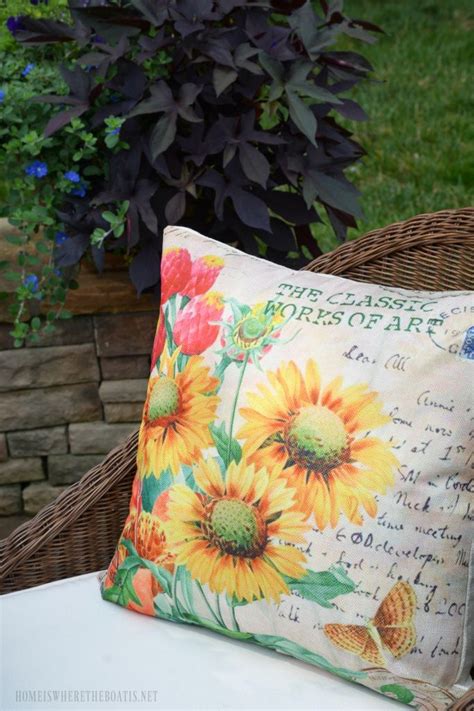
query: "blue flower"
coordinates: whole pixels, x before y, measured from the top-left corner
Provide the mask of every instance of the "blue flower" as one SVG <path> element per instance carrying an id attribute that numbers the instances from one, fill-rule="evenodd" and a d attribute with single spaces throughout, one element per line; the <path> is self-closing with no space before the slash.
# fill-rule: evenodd
<path id="1" fill-rule="evenodd" d="M 4 103 L 3 102 L 5 98 L 5 91 L 0 89 L 0 103 Z"/>
<path id="2" fill-rule="evenodd" d="M 21 73 L 22 76 L 25 77 L 35 68 L 35 64 L 33 63 L 28 63 L 24 69 Z"/>
<path id="3" fill-rule="evenodd" d="M 57 268 L 55 270 L 54 268 L 54 273 L 57 277 L 61 278 L 63 276 L 62 273 L 61 269 Z"/>
<path id="4" fill-rule="evenodd" d="M 30 289 L 33 292 L 37 292 L 39 288 L 39 282 L 38 278 L 35 274 L 31 274 L 26 276 L 23 282 L 23 285 Z"/>
<path id="5" fill-rule="evenodd" d="M 48 169 L 47 164 L 38 160 L 36 160 L 31 163 L 25 167 L 24 172 L 29 176 L 35 177 L 39 179 L 45 177 L 48 173 Z"/>
<path id="6" fill-rule="evenodd" d="M 113 129 L 110 129 L 107 131 L 108 135 L 118 135 L 120 132 L 120 127 L 117 127 Z"/>
<path id="7" fill-rule="evenodd" d="M 12 35 L 16 35 L 18 31 L 25 29 L 21 16 L 9 16 L 6 21 L 6 26 L 9 31 Z"/>
<path id="8" fill-rule="evenodd" d="M 63 177 L 73 183 L 80 183 L 80 176 L 76 171 L 72 170 L 65 172 Z"/>
<path id="9" fill-rule="evenodd" d="M 61 231 L 57 231 L 55 235 L 55 242 L 56 246 L 61 246 L 68 239 L 68 235 L 65 233 Z"/>
<path id="10" fill-rule="evenodd" d="M 78 197 L 83 198 L 86 194 L 86 189 L 83 183 L 79 183 L 81 184 L 77 187 L 71 190 L 71 194 Z"/>

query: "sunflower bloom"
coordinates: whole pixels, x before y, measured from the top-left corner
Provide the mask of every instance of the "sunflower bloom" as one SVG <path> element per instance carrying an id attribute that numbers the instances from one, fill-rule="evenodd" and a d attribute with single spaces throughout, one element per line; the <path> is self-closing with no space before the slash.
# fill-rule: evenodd
<path id="1" fill-rule="evenodd" d="M 377 506 L 374 494 L 383 494 L 394 482 L 394 470 L 398 463 L 389 444 L 374 436 L 363 437 L 363 433 L 389 422 L 390 418 L 382 413 L 382 405 L 376 392 L 370 391 L 366 384 L 343 387 L 342 377 L 338 377 L 322 389 L 317 366 L 313 360 L 308 360 L 304 376 L 294 361 L 284 364 L 275 372 L 268 372 L 268 384 L 258 384 L 259 393 L 247 393 L 248 407 L 240 408 L 240 413 L 245 422 L 236 436 L 245 440 L 244 451 L 257 467 L 281 465 L 290 485 L 296 488 L 298 507 L 309 516 L 313 513 L 319 529 L 336 525 L 341 512 L 353 523 L 362 525 L 361 506 L 372 518 L 377 513 Z"/>
<path id="2" fill-rule="evenodd" d="M 177 372 L 176 361 L 179 352 L 179 348 L 170 356 L 165 348 L 159 362 L 159 373 L 154 377 L 150 377 L 147 396 L 140 430 L 137 460 L 138 472 L 142 478 L 154 474 L 157 478 L 169 467 L 174 475 L 178 474 L 181 465 L 191 465 L 200 458 L 202 450 L 213 444 L 208 425 L 214 421 L 219 400 L 216 395 L 209 395 L 218 387 L 218 380 L 209 374 L 209 368 L 204 365 L 202 356 L 191 356 L 181 372 Z"/>
<path id="3" fill-rule="evenodd" d="M 303 514 L 295 510 L 294 491 L 281 474 L 281 468 L 273 467 L 270 474 L 265 468 L 258 471 L 244 460 L 239 463 L 231 462 L 224 479 L 217 460 L 200 461 L 194 468 L 195 480 L 202 493 L 195 492 L 178 483 L 171 488 L 168 506 L 169 519 L 165 524 L 166 534 L 170 549 L 176 556 L 176 565 L 185 565 L 193 579 L 209 586 L 211 591 L 249 602 L 260 599 L 279 601 L 282 595 L 290 593 L 284 575 L 297 580 L 304 576 L 306 557 L 294 544 L 304 543 L 304 534 L 310 529 Z"/>

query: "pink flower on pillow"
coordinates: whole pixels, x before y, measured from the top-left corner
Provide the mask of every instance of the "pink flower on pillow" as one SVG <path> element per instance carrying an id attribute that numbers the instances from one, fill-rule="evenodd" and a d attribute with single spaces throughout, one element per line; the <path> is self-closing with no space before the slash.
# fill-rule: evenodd
<path id="1" fill-rule="evenodd" d="M 218 335 L 220 326 L 214 322 L 220 321 L 224 308 L 223 295 L 219 292 L 211 292 L 194 298 L 178 314 L 174 328 L 173 337 L 176 344 L 181 347 L 181 352 L 186 355 L 197 355 L 202 353 L 214 343 Z"/>
<path id="2" fill-rule="evenodd" d="M 183 248 L 174 247 L 164 250 L 161 263 L 161 304 L 163 305 L 170 297 L 186 288 L 190 280 L 191 274 L 191 258 L 188 250 Z"/>
<path id="3" fill-rule="evenodd" d="M 184 288 L 180 290 L 181 295 L 191 298 L 203 294 L 213 286 L 218 276 L 224 265 L 224 261 L 221 257 L 210 255 L 206 255 L 195 259 L 192 263 L 190 277 L 188 282 Z"/>

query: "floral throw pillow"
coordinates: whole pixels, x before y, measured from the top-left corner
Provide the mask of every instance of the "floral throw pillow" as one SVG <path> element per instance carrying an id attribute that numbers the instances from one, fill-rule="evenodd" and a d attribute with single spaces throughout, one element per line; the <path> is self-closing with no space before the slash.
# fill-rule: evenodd
<path id="1" fill-rule="evenodd" d="M 355 282 L 327 275 L 294 271 L 242 253 L 185 228 L 167 228 L 162 263 L 162 300 L 153 353 L 153 364 L 140 432 L 137 462 L 129 515 L 102 586 L 103 598 L 150 616 L 195 624 L 296 657 L 420 709 L 446 709 L 470 687 L 473 603 L 469 601 L 473 526 L 473 407 L 471 390 L 474 347 L 472 294 L 465 292 L 416 292 Z"/>

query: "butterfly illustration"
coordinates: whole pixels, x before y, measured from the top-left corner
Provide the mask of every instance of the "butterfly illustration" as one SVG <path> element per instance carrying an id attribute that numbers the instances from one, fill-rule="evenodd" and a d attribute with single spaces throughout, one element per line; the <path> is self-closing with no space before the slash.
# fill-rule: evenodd
<path id="1" fill-rule="evenodd" d="M 366 661 L 378 666 L 385 666 L 385 660 L 382 654 L 382 648 L 387 649 L 396 660 L 410 652 L 416 641 L 416 632 L 413 620 L 416 609 L 416 596 L 412 587 L 407 582 L 401 581 L 394 585 L 379 606 L 374 617 L 366 626 L 349 624 L 327 624 L 323 627 L 325 633 L 332 643 Z"/>

